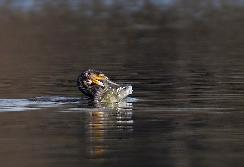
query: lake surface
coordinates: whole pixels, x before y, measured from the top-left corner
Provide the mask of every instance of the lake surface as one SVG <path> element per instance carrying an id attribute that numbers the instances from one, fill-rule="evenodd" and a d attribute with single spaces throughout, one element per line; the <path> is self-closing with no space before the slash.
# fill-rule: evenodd
<path id="1" fill-rule="evenodd" d="M 20 36 L 15 36 L 20 42 L 4 41 L 12 46 L 1 51 L 0 78 L 0 166 L 13 166 L 26 167 L 30 166 L 71 167 L 133 166 L 198 167 L 212 166 L 217 167 L 242 166 L 244 162 L 244 65 L 243 30 L 236 25 L 226 30 L 219 25 L 216 27 L 181 28 L 169 27 L 165 28 L 159 27 L 140 28 L 132 29 L 114 27 L 112 32 L 107 34 L 100 32 L 96 34 L 89 34 L 84 40 L 79 40 L 74 36 L 61 36 L 55 31 L 47 32 L 45 37 L 37 36 L 39 30 L 35 30 L 30 37 L 19 32 Z M 120 83 L 127 83 L 133 85 L 133 94 L 120 106 L 91 106 L 80 94 L 76 86 L 76 78 L 79 73 L 89 68 L 94 68 L 102 71 L 114 81 Z M 50 32 L 53 36 L 48 39 Z M 57 27 L 62 30 L 66 27 Z"/>

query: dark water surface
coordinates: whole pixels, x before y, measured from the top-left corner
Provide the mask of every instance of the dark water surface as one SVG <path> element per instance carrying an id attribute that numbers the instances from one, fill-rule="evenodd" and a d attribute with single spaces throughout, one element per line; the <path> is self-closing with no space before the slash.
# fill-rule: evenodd
<path id="1" fill-rule="evenodd" d="M 243 33 L 237 33 L 241 28 L 237 26 L 231 26 L 226 30 L 220 26 L 216 27 L 204 27 L 180 29 L 169 27 L 165 29 L 158 27 L 131 29 L 124 28 L 122 32 L 113 31 L 109 33 L 88 34 L 88 43 L 76 40 L 75 36 L 69 38 L 61 37 L 47 45 L 46 41 L 38 41 L 40 36 L 31 36 L 38 42 L 34 43 L 18 36 L 20 46 L 1 51 L 0 78 L 0 166 L 37 167 L 37 166 L 64 167 L 70 166 L 74 167 L 83 166 L 90 167 L 126 166 L 137 167 L 161 166 L 170 167 L 204 167 L 209 166 L 218 167 L 243 166 L 244 162 L 244 40 Z M 99 69 L 109 76 L 115 82 L 132 84 L 134 92 L 122 106 L 101 106 L 97 107 L 88 105 L 87 101 L 81 97 L 75 85 L 76 76 L 83 70 L 89 68 Z M 117 26 L 113 30 L 122 31 Z M 54 39 L 50 36 L 50 41 Z"/>
<path id="2" fill-rule="evenodd" d="M 186 51 L 192 52 L 192 59 L 181 58 L 172 60 L 164 57 L 164 55 L 157 55 L 155 64 L 140 63 L 141 59 L 128 61 L 128 65 L 117 62 L 112 62 L 109 57 L 103 60 L 93 60 L 94 67 L 98 66 L 116 81 L 129 83 L 133 85 L 134 93 L 129 100 L 129 107 L 114 108 L 110 107 L 95 108 L 88 105 L 84 99 L 79 102 L 79 94 L 75 86 L 75 78 L 79 70 L 90 66 L 88 61 L 83 62 L 70 59 L 62 61 L 58 60 L 48 67 L 44 67 L 33 72 L 28 65 L 22 67 L 8 75 L 1 74 L 0 127 L 0 161 L 5 166 L 121 166 L 235 166 L 243 163 L 244 147 L 244 104 L 244 70 L 243 65 L 244 61 L 242 57 L 227 59 L 224 51 L 217 61 L 210 56 L 196 51 L 194 47 Z M 27 99 L 38 96 L 45 96 L 33 101 Z M 179 55 L 185 51 L 175 49 Z"/>

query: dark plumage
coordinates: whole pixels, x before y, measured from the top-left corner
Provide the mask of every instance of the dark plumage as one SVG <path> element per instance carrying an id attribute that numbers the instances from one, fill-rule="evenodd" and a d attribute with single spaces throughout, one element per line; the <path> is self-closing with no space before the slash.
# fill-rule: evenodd
<path id="1" fill-rule="evenodd" d="M 108 79 L 104 74 L 98 71 L 97 71 L 90 69 L 86 71 L 81 73 L 78 77 L 77 80 L 77 86 L 80 91 L 85 95 L 91 98 L 93 98 L 97 95 L 99 91 L 102 91 L 105 87 L 103 83 L 104 81 Z"/>
<path id="2" fill-rule="evenodd" d="M 119 101 L 127 96 L 132 93 L 132 87 L 128 85 L 126 86 L 121 86 L 109 80 L 109 78 L 101 72 L 94 70 L 90 69 L 88 70 L 83 72 L 78 76 L 77 81 L 77 86 L 80 91 L 94 101 L 101 102 L 110 102 L 108 103 L 115 102 L 119 102 Z"/>

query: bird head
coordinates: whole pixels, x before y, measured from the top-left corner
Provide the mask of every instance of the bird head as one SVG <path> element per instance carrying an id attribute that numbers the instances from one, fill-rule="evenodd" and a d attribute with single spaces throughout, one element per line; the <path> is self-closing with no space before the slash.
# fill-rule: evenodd
<path id="1" fill-rule="evenodd" d="M 78 77 L 77 80 L 77 85 L 80 91 L 84 94 L 90 97 L 90 98 L 94 98 L 94 97 L 99 90 L 105 89 L 106 85 L 105 86 L 105 82 L 109 80 L 107 76 L 101 72 L 94 70 L 89 69 L 89 70 L 86 71 L 81 73 Z"/>

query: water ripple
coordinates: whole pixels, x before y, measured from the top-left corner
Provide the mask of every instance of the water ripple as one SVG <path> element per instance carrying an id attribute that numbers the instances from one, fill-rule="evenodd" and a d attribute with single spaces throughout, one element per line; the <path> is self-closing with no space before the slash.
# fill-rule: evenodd
<path id="1" fill-rule="evenodd" d="M 97 109 L 95 108 L 100 108 L 100 110 L 106 110 L 121 109 L 130 110 L 132 107 L 132 103 L 138 101 L 134 98 L 127 98 L 126 100 L 122 101 L 119 103 L 106 104 L 106 106 L 102 104 L 97 104 L 93 106 L 89 106 L 87 99 L 78 97 L 72 97 L 52 96 L 40 96 L 42 97 L 38 97 L 27 99 L 0 99 L 0 112 L 21 111 L 26 111 L 35 110 L 43 108 L 51 108 L 56 107 L 63 106 L 62 111 L 63 112 L 75 112 L 92 111 Z M 69 108 L 65 108 L 65 105 L 72 105 L 67 107 Z M 78 108 L 77 104 L 79 104 Z"/>

